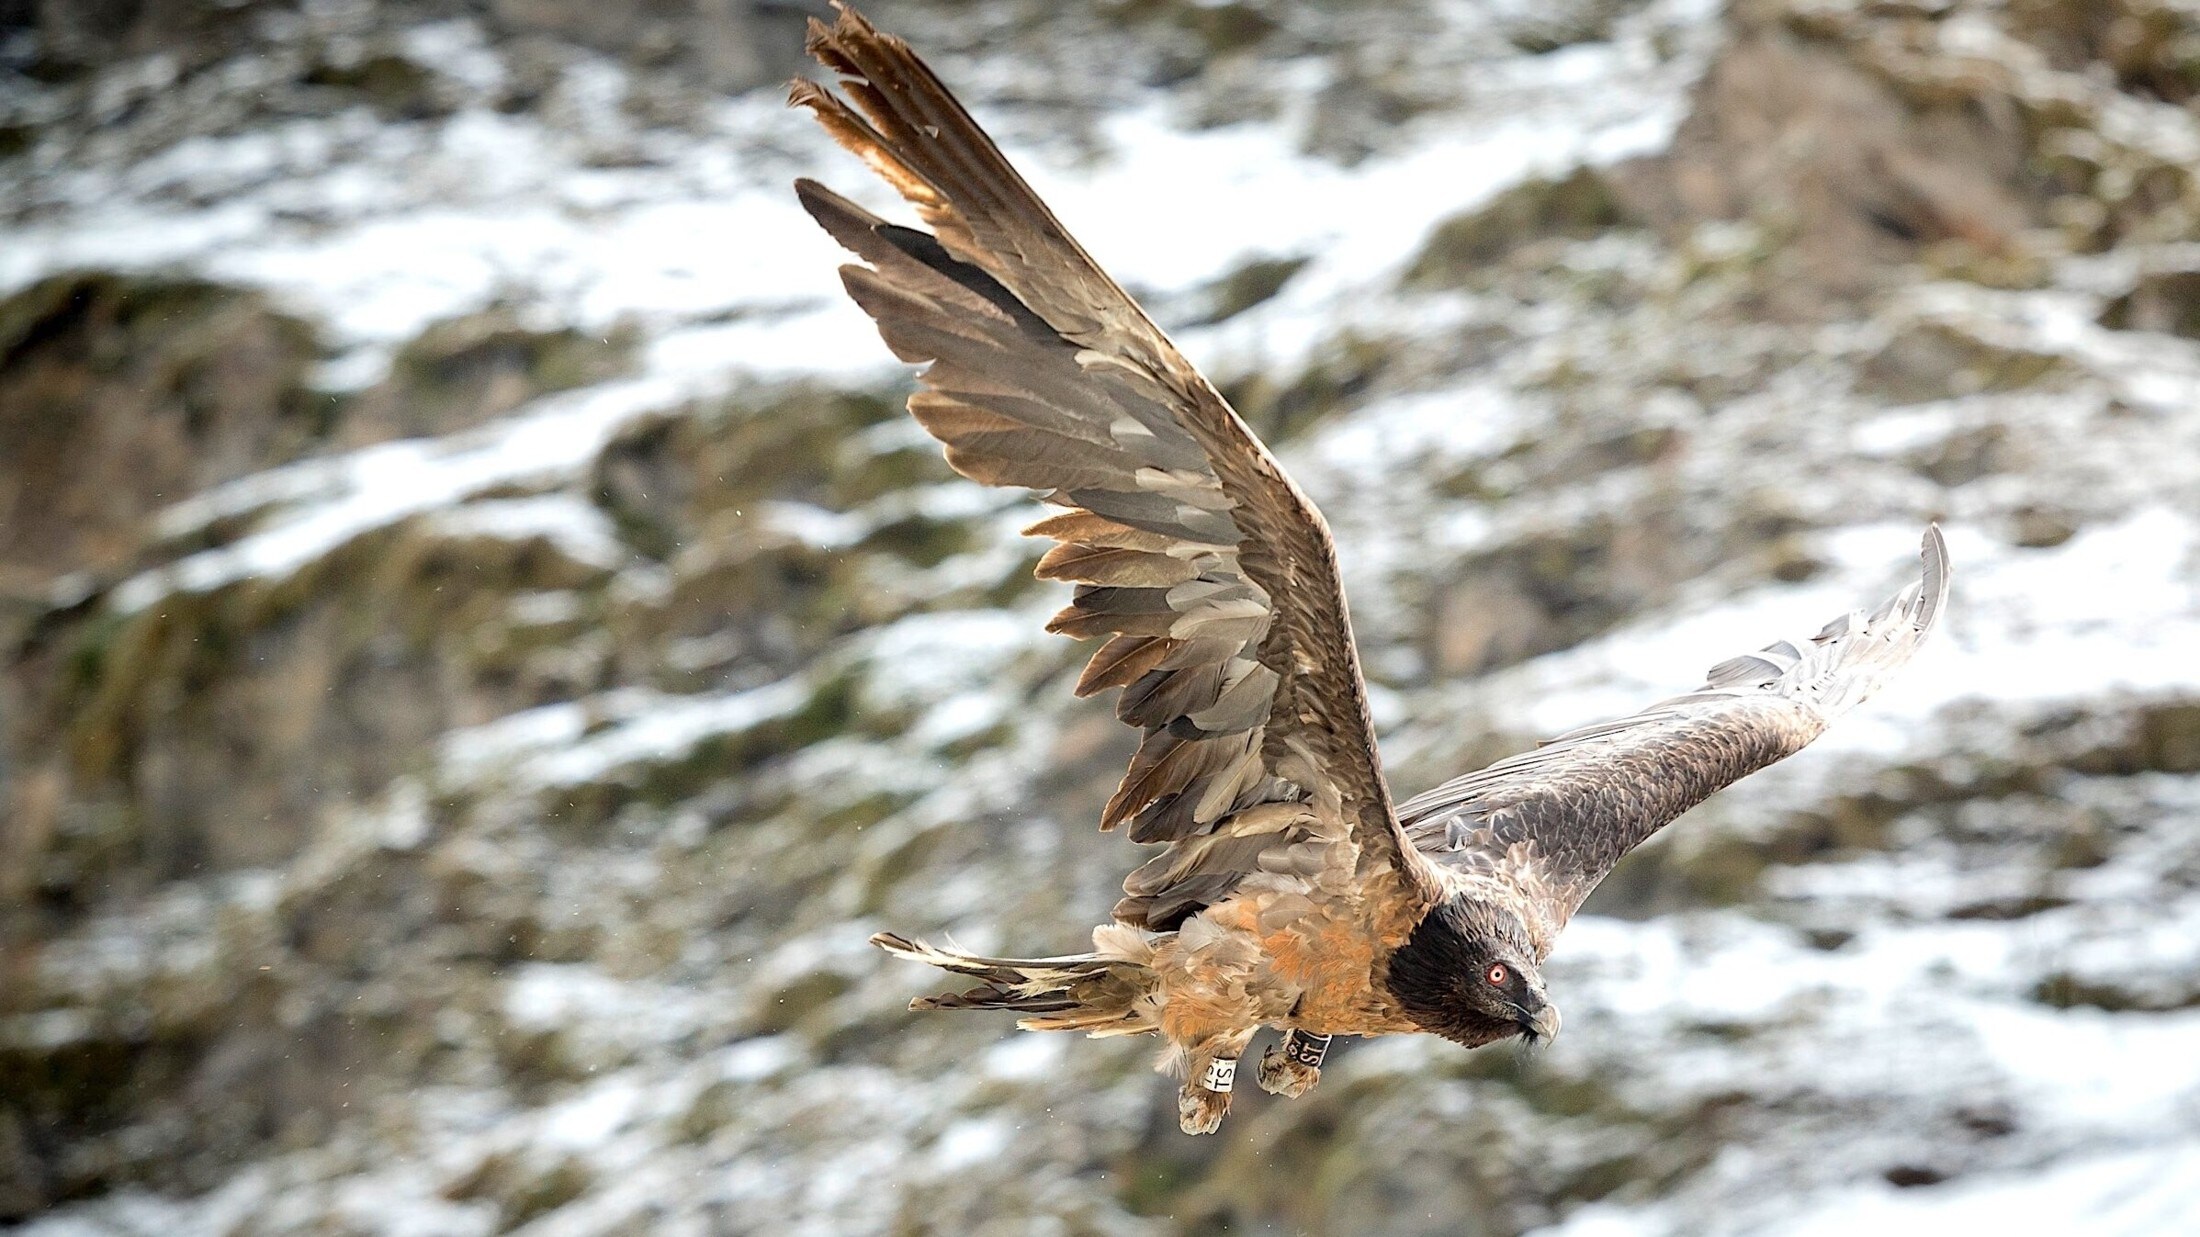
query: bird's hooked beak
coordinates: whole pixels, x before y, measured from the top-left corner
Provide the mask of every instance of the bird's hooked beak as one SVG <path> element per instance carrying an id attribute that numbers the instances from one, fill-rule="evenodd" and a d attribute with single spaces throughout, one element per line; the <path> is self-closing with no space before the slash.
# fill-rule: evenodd
<path id="1" fill-rule="evenodd" d="M 1560 1031 L 1562 1020 L 1560 1012 L 1556 1006 L 1545 1001 L 1533 1008 L 1519 1006 L 1521 1016 L 1518 1022 L 1524 1037 L 1531 1043 L 1547 1042 L 1554 1039 Z"/>

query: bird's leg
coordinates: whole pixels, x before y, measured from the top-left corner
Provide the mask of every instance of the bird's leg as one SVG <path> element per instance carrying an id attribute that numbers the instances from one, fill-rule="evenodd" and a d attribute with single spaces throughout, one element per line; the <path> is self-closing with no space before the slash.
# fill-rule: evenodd
<path id="1" fill-rule="evenodd" d="M 1258 1067 L 1257 1080 L 1262 1089 L 1270 1093 L 1296 1098 L 1312 1089 L 1319 1081 L 1321 1064 L 1331 1041 L 1331 1036 L 1313 1034 L 1294 1028 L 1287 1032 L 1283 1040 L 1267 1049 Z"/>
<path id="2" fill-rule="evenodd" d="M 1179 1127 L 1187 1134 L 1202 1134 L 1215 1132 L 1229 1109 L 1237 1060 L 1236 1056 L 1208 1056 L 1196 1076 L 1187 1080 L 1179 1089 Z"/>
<path id="3" fill-rule="evenodd" d="M 1179 1090 L 1179 1127 L 1187 1134 L 1211 1133 L 1217 1130 L 1230 1105 L 1238 1060 L 1256 1028 L 1214 1037 L 1186 1052 L 1186 1080 Z"/>

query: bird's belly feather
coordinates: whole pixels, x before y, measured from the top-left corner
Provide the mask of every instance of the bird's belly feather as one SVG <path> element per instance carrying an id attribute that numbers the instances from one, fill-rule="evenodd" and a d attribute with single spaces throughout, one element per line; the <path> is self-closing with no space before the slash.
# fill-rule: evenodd
<path id="1" fill-rule="evenodd" d="M 1221 1006 L 1235 1002 L 1244 1021 L 1301 1028 L 1317 1034 L 1391 1034 L 1418 1030 L 1374 983 L 1379 958 L 1387 956 L 1389 946 L 1370 934 L 1357 917 L 1332 913 L 1291 915 L 1278 925 L 1266 912 L 1274 894 L 1246 893 L 1226 900 L 1202 913 L 1222 937 L 1201 954 L 1235 954 L 1253 963 L 1249 969 L 1230 976 L 1221 968 L 1187 966 L 1170 994 L 1171 1007 L 1183 996 L 1202 1021 L 1222 1013 Z"/>

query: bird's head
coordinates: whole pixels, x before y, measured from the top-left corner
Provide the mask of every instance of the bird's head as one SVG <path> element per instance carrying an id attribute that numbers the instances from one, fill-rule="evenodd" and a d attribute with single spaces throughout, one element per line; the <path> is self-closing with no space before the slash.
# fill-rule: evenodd
<path id="1" fill-rule="evenodd" d="M 1389 961 L 1386 987 L 1408 1016 L 1420 1029 L 1471 1047 L 1518 1035 L 1534 1042 L 1555 1037 L 1561 1023 L 1558 1009 L 1550 1003 L 1523 925 L 1515 913 L 1483 901 L 1456 896 L 1434 906 Z"/>

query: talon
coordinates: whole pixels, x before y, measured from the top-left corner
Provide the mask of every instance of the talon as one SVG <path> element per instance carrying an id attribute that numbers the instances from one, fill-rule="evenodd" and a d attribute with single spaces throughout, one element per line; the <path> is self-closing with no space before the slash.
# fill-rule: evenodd
<path id="1" fill-rule="evenodd" d="M 1305 1033 L 1294 1029 L 1278 1044 L 1271 1046 L 1262 1057 L 1257 1075 L 1258 1084 L 1269 1093 L 1295 1098 L 1312 1089 L 1319 1081 L 1321 1065 L 1332 1037 Z"/>
<path id="2" fill-rule="evenodd" d="M 1179 1125 L 1183 1133 L 1195 1135 L 1213 1133 L 1218 1129 L 1229 1107 L 1231 1093 L 1211 1091 L 1196 1085 L 1185 1085 L 1179 1089 Z"/>

